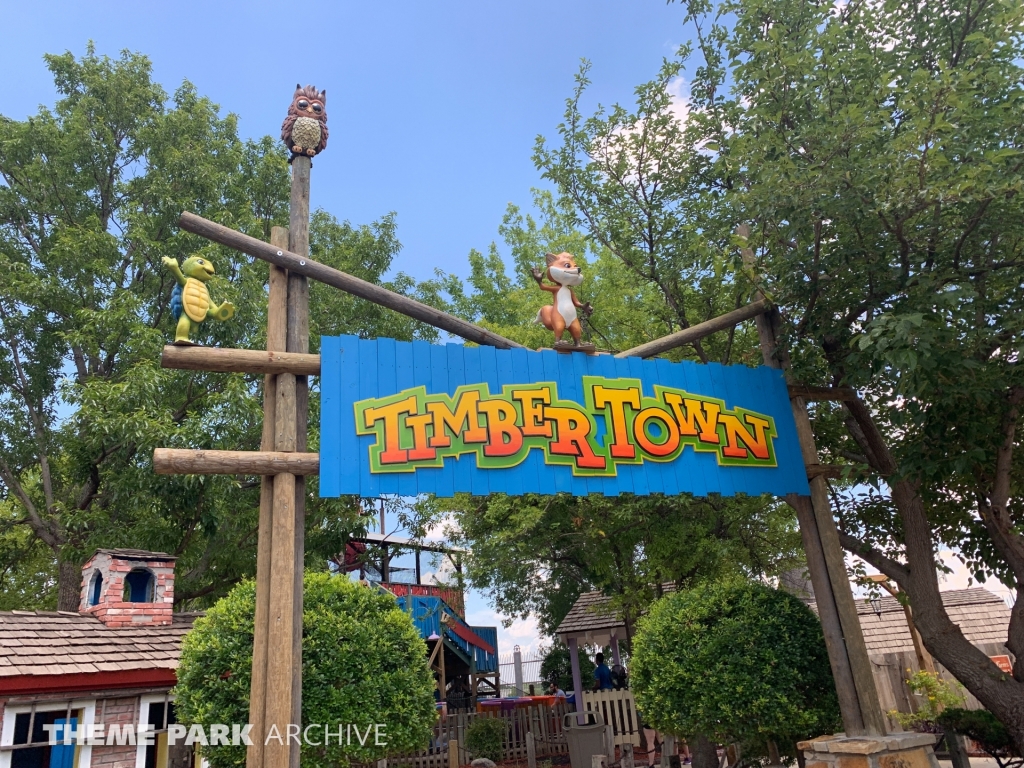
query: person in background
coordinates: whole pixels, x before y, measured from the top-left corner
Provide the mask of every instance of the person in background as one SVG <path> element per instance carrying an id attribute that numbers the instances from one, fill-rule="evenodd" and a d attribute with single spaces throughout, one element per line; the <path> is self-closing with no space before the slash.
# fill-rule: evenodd
<path id="1" fill-rule="evenodd" d="M 599 652 L 595 658 L 597 665 L 594 670 L 594 677 L 595 679 L 594 690 L 613 690 L 614 686 L 610 669 L 604 662 L 604 654 Z"/>
<path id="2" fill-rule="evenodd" d="M 557 698 L 566 699 L 566 693 L 558 686 L 556 682 L 552 682 L 549 689 L 549 694 Z"/>

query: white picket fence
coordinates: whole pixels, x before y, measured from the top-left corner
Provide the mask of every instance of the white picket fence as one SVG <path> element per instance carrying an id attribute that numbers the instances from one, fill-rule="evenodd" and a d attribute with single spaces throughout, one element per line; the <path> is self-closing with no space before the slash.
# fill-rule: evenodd
<path id="1" fill-rule="evenodd" d="M 640 744 L 640 725 L 632 692 L 628 690 L 604 690 L 583 692 L 583 709 L 587 712 L 595 711 L 600 713 L 605 723 L 612 726 L 616 746 L 631 742 L 637 748 Z"/>

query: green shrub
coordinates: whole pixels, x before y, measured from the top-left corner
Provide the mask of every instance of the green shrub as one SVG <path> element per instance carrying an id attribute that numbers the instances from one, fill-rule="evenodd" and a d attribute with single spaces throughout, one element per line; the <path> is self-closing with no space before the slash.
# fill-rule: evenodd
<path id="1" fill-rule="evenodd" d="M 986 710 L 969 710 L 961 708 L 949 708 L 942 712 L 936 719 L 937 724 L 947 731 L 952 731 L 970 738 L 979 744 L 985 752 L 994 757 L 1002 764 L 1006 757 L 1021 757 L 1016 754 L 1013 741 L 1005 726 L 993 714 Z"/>
<path id="2" fill-rule="evenodd" d="M 925 671 L 911 673 L 906 682 L 911 692 L 918 696 L 920 704 L 917 712 L 906 713 L 891 709 L 888 713 L 904 730 L 932 730 L 940 712 L 947 708 L 962 706 L 964 702 L 961 685 L 956 682 L 950 683 L 936 674 Z"/>
<path id="3" fill-rule="evenodd" d="M 661 598 L 640 622 L 634 639 L 631 675 L 636 702 L 647 723 L 661 731 L 684 737 L 702 735 L 718 743 L 742 742 L 765 752 L 768 739 L 774 740 L 781 748 L 797 740 L 835 731 L 840 727 L 838 704 L 820 624 L 816 616 L 796 596 L 756 583 L 732 581 L 701 586 Z"/>
<path id="4" fill-rule="evenodd" d="M 499 763 L 503 756 L 504 742 L 506 734 L 506 723 L 500 717 L 483 715 L 475 718 L 466 731 L 466 748 L 474 758 L 482 757 Z"/>
<path id="5" fill-rule="evenodd" d="M 425 646 L 408 615 L 399 609 L 392 595 L 325 573 L 305 574 L 303 618 L 302 724 L 330 724 L 335 733 L 339 724 L 362 728 L 380 723 L 383 746 L 376 746 L 372 733 L 363 746 L 353 737 L 352 744 L 321 746 L 302 744 L 301 753 L 302 768 L 334 768 L 355 762 L 368 763 L 394 753 L 422 749 L 429 744 L 436 713 L 433 696 L 434 682 L 428 667 Z M 176 692 L 178 717 L 183 724 L 248 723 L 256 584 L 250 581 L 241 583 L 199 620 L 183 642 Z M 245 745 L 202 747 L 211 768 L 241 768 L 245 763 Z M 322 730 L 314 729 L 309 735 L 322 741 Z"/>

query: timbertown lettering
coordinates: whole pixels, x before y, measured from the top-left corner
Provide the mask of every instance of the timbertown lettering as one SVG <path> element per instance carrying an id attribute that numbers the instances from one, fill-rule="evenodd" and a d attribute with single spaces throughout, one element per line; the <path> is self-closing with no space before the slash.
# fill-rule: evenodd
<path id="1" fill-rule="evenodd" d="M 615 477 L 618 465 L 674 461 L 689 447 L 694 451 L 714 453 L 720 466 L 777 467 L 774 443 L 777 433 L 773 418 L 735 405 L 730 409 L 722 400 L 659 385 L 653 386 L 653 396 L 644 395 L 639 379 L 582 376 L 582 403 L 560 397 L 556 382 L 503 385 L 501 393 L 491 393 L 486 383 L 459 386 L 454 394 L 428 394 L 424 386 L 413 387 L 390 396 L 354 402 L 356 433 L 375 437 L 368 450 L 372 473 L 400 473 L 441 466 L 446 458 L 472 454 L 481 469 L 505 469 L 521 464 L 532 449 L 542 452 L 546 464 L 570 466 L 576 476 Z"/>

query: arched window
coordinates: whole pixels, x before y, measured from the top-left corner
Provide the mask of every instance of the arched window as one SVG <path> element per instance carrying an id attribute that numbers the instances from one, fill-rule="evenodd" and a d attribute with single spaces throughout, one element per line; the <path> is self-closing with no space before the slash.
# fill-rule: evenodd
<path id="1" fill-rule="evenodd" d="M 99 604 L 102 595 L 103 579 L 102 573 L 100 571 L 96 571 L 93 576 L 90 585 L 88 601 L 89 606 L 95 606 Z"/>
<path id="2" fill-rule="evenodd" d="M 123 601 L 137 603 L 152 602 L 154 598 L 153 593 L 154 582 L 153 575 L 149 570 L 138 568 L 129 572 L 125 578 L 125 587 Z"/>

